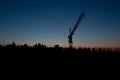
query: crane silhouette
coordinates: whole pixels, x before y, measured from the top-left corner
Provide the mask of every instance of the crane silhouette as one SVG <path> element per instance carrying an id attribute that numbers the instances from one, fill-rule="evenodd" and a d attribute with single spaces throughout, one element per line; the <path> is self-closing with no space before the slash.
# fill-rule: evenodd
<path id="1" fill-rule="evenodd" d="M 74 29 L 73 27 L 72 31 L 70 27 L 69 32 L 68 39 L 69 39 L 68 43 L 69 41 L 69 47 L 72 48 L 73 42 L 72 37 L 74 34 L 80 23 L 85 15 L 84 11 L 83 13 L 82 11 L 75 25 L 74 24 Z"/>

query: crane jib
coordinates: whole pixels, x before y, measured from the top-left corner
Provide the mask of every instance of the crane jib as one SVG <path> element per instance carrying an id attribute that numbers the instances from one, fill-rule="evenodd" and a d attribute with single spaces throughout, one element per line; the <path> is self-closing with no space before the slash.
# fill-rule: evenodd
<path id="1" fill-rule="evenodd" d="M 85 15 L 86 14 L 82 12 L 77 21 L 75 25 L 74 26 L 74 27 L 69 36 L 72 36 L 77 28 L 78 28 L 79 25 Z"/>

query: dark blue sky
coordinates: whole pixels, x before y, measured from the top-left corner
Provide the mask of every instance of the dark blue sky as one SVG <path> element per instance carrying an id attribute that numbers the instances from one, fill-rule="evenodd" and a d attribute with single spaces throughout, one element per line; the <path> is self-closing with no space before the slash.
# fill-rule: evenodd
<path id="1" fill-rule="evenodd" d="M 16 42 L 18 44 L 23 44 L 25 43 L 30 44 L 34 44 L 38 42 L 51 46 L 58 44 L 61 46 L 68 46 L 68 39 L 67 37 L 69 32 L 69 28 L 74 26 L 82 10 L 86 13 L 86 14 L 78 28 L 73 36 L 74 46 L 91 46 L 89 47 L 96 46 L 103 46 L 116 47 L 120 46 L 120 1 L 118 0 L 0 0 L 0 42 L 1 44 L 6 43 Z"/>

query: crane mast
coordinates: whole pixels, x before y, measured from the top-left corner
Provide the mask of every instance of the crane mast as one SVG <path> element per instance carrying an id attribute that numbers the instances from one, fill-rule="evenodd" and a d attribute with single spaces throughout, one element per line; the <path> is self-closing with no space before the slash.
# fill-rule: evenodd
<path id="1" fill-rule="evenodd" d="M 82 11 L 75 25 L 74 26 L 74 27 L 71 31 L 71 27 L 70 30 L 69 29 L 70 32 L 68 36 L 70 48 L 72 47 L 73 42 L 72 37 L 74 34 L 80 23 L 85 15 L 84 11 L 83 13 Z"/>

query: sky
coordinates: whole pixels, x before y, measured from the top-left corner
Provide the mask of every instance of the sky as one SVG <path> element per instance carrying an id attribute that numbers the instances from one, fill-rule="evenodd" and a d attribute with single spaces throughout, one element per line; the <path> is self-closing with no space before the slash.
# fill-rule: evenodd
<path id="1" fill-rule="evenodd" d="M 69 28 L 73 28 L 79 16 L 82 11 L 86 14 L 75 33 L 73 36 L 73 45 L 76 47 L 120 47 L 120 0 L 0 0 L 0 44 L 6 44 L 14 42 L 17 44 L 22 44 L 26 43 L 31 45 L 32 44 L 38 43 L 38 42 L 49 46 L 53 46 L 57 44 L 63 47 L 67 47 L 68 46 L 68 42 Z"/>

